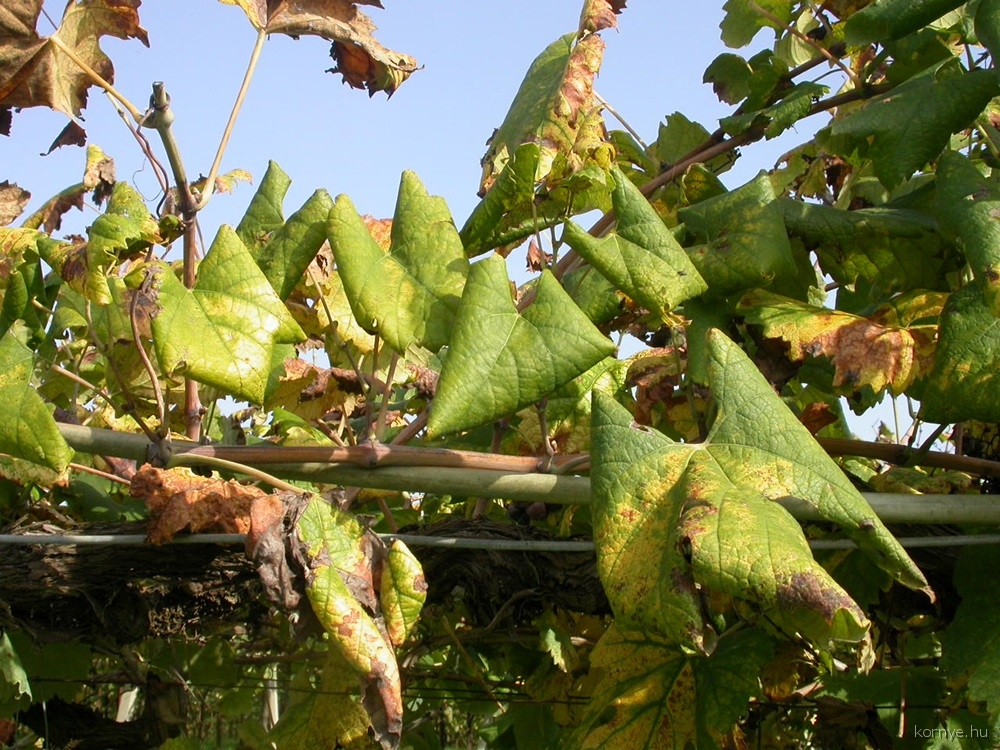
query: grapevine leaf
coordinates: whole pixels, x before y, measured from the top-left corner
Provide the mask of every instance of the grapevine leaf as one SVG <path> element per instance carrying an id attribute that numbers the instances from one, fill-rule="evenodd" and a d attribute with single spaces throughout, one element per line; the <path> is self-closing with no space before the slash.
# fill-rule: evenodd
<path id="1" fill-rule="evenodd" d="M 430 195 L 412 172 L 404 172 L 400 184 L 395 217 L 392 224 L 391 245 L 388 252 L 379 247 L 348 197 L 339 195 L 330 213 L 327 226 L 330 243 L 344 287 L 358 323 L 371 333 L 377 332 L 395 350 L 403 354 L 414 343 L 433 351 L 440 349 L 450 337 L 469 267 L 462 244 L 444 200 Z"/>
<path id="2" fill-rule="evenodd" d="M 948 289 L 944 274 L 958 269 L 963 262 L 952 245 L 941 236 L 933 219 L 923 212 L 883 208 L 846 211 L 826 206 L 781 198 L 780 203 L 789 235 L 802 240 L 806 250 L 817 254 L 824 272 L 844 286 L 852 286 L 862 279 L 873 285 L 871 293 L 878 296 L 889 295 L 915 288 L 928 289 Z"/>
<path id="3" fill-rule="evenodd" d="M 323 667 L 318 687 L 308 681 L 297 690 L 293 682 L 293 698 L 268 736 L 269 741 L 285 750 L 314 750 L 318 748 L 377 748 L 369 736 L 369 716 L 355 694 L 358 690 L 357 673 L 338 651 L 331 651 Z"/>
<path id="4" fill-rule="evenodd" d="M 563 277 L 563 286 L 575 303 L 587 316 L 591 321 L 598 325 L 605 323 L 615 318 L 621 310 L 621 300 L 613 284 L 592 266 L 587 265 L 573 270 Z"/>
<path id="5" fill-rule="evenodd" d="M 740 48 L 750 43 L 757 32 L 764 28 L 773 28 L 778 33 L 783 32 L 785 28 L 792 20 L 792 11 L 794 4 L 791 0 L 758 0 L 754 3 L 749 0 L 728 0 L 723 7 L 726 14 L 720 25 L 722 33 L 722 40 L 729 48 Z M 762 13 L 761 8 L 768 14 Z"/>
<path id="6" fill-rule="evenodd" d="M 283 202 L 292 180 L 275 162 L 270 161 L 264 176 L 244 216 L 237 227 L 236 234 L 249 250 L 254 259 L 258 258 L 262 249 L 273 233 L 284 225 Z"/>
<path id="7" fill-rule="evenodd" d="M 481 185 L 481 192 L 488 191 L 509 161 L 523 144 L 532 143 L 539 146 L 538 160 L 534 167 L 533 181 L 552 184 L 585 166 L 588 161 L 587 147 L 603 142 L 603 123 L 600 117 L 591 117 L 598 110 L 593 91 L 593 82 L 601 64 L 604 44 L 598 35 L 592 34 L 577 41 L 577 34 L 568 34 L 555 41 L 540 54 L 531 65 L 500 128 L 495 132 L 483 161 L 484 170 Z"/>
<path id="8" fill-rule="evenodd" d="M 31 700 L 32 692 L 28 677 L 14 648 L 7 633 L 3 632 L 0 636 L 0 709 L 9 714 L 15 714 L 22 695 Z"/>
<path id="9" fill-rule="evenodd" d="M 383 625 L 368 614 L 376 602 L 371 568 L 377 537 L 364 531 L 357 521 L 318 497 L 313 497 L 297 522 L 298 533 L 308 549 L 310 560 L 307 575 L 307 594 L 312 607 L 337 651 L 372 689 L 368 699 L 375 699 L 376 705 L 368 706 L 376 733 L 398 741 L 402 724 L 402 705 L 400 675 L 394 652 Z"/>
<path id="10" fill-rule="evenodd" d="M 581 375 L 555 391 L 546 400 L 545 414 L 548 430 L 548 438 L 559 453 L 572 453 L 583 452 L 589 449 L 591 442 L 592 391 L 597 390 L 611 394 L 620 392 L 625 386 L 625 363 L 609 356 Z M 534 454 L 544 447 L 538 410 L 532 407 L 520 411 L 517 429 L 508 431 L 502 443 L 503 452 L 524 455 Z"/>
<path id="11" fill-rule="evenodd" d="M 322 189 L 314 192 L 304 205 L 277 229 L 273 233 L 268 241 L 255 256 L 257 263 L 282 301 L 289 297 L 326 238 L 326 221 L 333 203 L 328 193 Z"/>
<path id="12" fill-rule="evenodd" d="M 599 641 L 591 656 L 591 664 L 602 676 L 584 713 L 572 746 L 583 748 L 627 748 L 676 747 L 722 748 L 726 734 L 744 712 L 748 700 L 759 693 L 758 673 L 773 651 L 769 639 L 759 631 L 747 630 L 724 639 L 716 652 L 709 657 L 690 657 L 643 634 L 622 631 L 618 624 L 613 624 Z"/>
<path id="13" fill-rule="evenodd" d="M 850 481 L 778 397 L 750 359 L 719 331 L 709 331 L 709 381 L 718 406 L 717 416 L 709 435 L 709 450 L 725 468 L 730 479 L 738 484 L 744 482 L 757 488 L 769 499 L 792 496 L 805 500 L 825 519 L 837 523 L 852 540 L 900 583 L 935 598 L 922 574 Z M 757 457 L 761 465 L 746 459 Z"/>
<path id="14" fill-rule="evenodd" d="M 158 281 L 158 303 L 162 308 L 152 322 L 153 339 L 158 359 L 165 373 L 183 372 L 187 376 L 257 404 L 264 400 L 274 351 L 279 345 L 300 342 L 304 336 L 232 228 L 223 225 L 198 271 L 198 280 L 193 290 L 186 289 L 167 266 L 159 265 L 155 271 Z"/>
<path id="15" fill-rule="evenodd" d="M 656 150 L 662 164 L 673 164 L 705 144 L 710 135 L 704 126 L 690 120 L 679 111 L 667 116 L 665 122 L 659 125 Z"/>
<path id="16" fill-rule="evenodd" d="M 952 294 L 942 312 L 935 364 L 920 395 L 922 403 L 921 415 L 930 422 L 944 423 L 974 419 L 989 422 L 1000 421 L 1000 403 L 995 397 L 996 388 L 1000 385 L 998 362 L 1000 355 L 1000 321 L 982 300 L 982 291 L 978 284 L 972 284 Z"/>
<path id="17" fill-rule="evenodd" d="M 125 182 L 117 182 L 114 187 L 105 213 L 101 214 L 88 229 L 88 239 L 85 245 L 39 243 L 43 259 L 52 266 L 73 289 L 98 305 L 106 305 L 112 302 L 108 276 L 123 255 L 137 253 L 160 239 L 158 226 L 135 189 Z"/>
<path id="18" fill-rule="evenodd" d="M 776 137 L 808 115 L 814 101 L 827 93 L 828 89 L 820 84 L 806 81 L 795 85 L 781 96 L 778 102 L 765 108 L 720 119 L 720 124 L 726 133 L 732 136 L 738 135 L 755 126 L 762 126 L 767 140 Z"/>
<path id="19" fill-rule="evenodd" d="M 847 386 L 855 390 L 869 385 L 876 394 L 889 387 L 895 395 L 902 394 L 916 379 L 928 373 L 932 365 L 937 327 L 933 325 L 909 328 L 884 325 L 875 320 L 800 302 L 759 290 L 744 296 L 739 306 L 747 321 L 762 326 L 766 338 L 780 338 L 789 345 L 788 356 L 794 361 L 801 361 L 809 357 L 828 357 L 835 367 L 833 387 Z"/>
<path id="20" fill-rule="evenodd" d="M 538 401 L 613 353 L 615 345 L 600 333 L 572 301 L 553 276 L 546 270 L 539 279 L 535 302 L 519 314 L 511 297 L 505 261 L 495 254 L 471 268 L 429 419 L 428 432 L 436 436 L 488 423 Z"/>
<path id="21" fill-rule="evenodd" d="M 526 143 L 519 147 L 500 173 L 493 185 L 463 225 L 461 235 L 468 257 L 474 257 L 495 248 L 511 248 L 525 238 L 562 222 L 567 215 L 576 215 L 594 209 L 605 211 L 610 209 L 608 178 L 604 169 L 596 165 L 586 166 L 561 183 L 535 193 L 535 175 L 541 154 L 540 147 L 534 143 Z"/>
<path id="22" fill-rule="evenodd" d="M 427 584 L 418 560 L 402 541 L 394 540 L 389 548 L 387 555 L 387 564 L 382 573 L 380 597 L 381 609 L 386 622 L 386 627 L 390 641 L 397 648 L 403 644 L 417 623 L 427 595 Z"/>
<path id="23" fill-rule="evenodd" d="M 338 66 L 330 72 L 341 73 L 344 81 L 354 88 L 366 88 L 371 96 L 380 91 L 386 91 L 390 96 L 417 68 L 416 61 L 408 55 L 384 48 L 372 35 L 377 28 L 371 20 L 357 9 L 358 3 L 321 0 L 280 0 L 264 3 L 253 0 L 220 0 L 226 4 L 241 6 L 255 29 L 271 34 L 278 33 L 296 38 L 306 35 L 317 36 L 334 43 L 331 53 Z"/>
<path id="24" fill-rule="evenodd" d="M 714 296 L 725 296 L 752 288 L 780 285 L 795 276 L 796 269 L 780 206 L 776 201 L 769 178 L 763 174 L 735 191 L 680 209 L 679 216 L 698 243 L 686 250 Z"/>
<path id="25" fill-rule="evenodd" d="M 1000 317 L 1000 188 L 982 175 L 972 162 L 955 152 L 942 154 L 937 174 L 937 213 L 942 224 L 958 236 L 969 264 L 984 293 L 984 300 L 993 315 Z"/>
<path id="26" fill-rule="evenodd" d="M 773 391 L 747 356 L 717 330 L 709 333 L 708 381 L 716 400 L 717 416 L 705 444 L 677 444 L 657 432 L 635 428 L 627 411 L 602 394 L 595 394 L 592 493 L 598 569 L 618 620 L 697 650 L 711 650 L 710 636 L 704 622 L 697 586 L 756 602 L 779 621 L 816 639 L 859 639 L 868 623 L 862 612 L 813 559 L 795 520 L 782 508 L 766 501 L 788 496 L 801 498 L 827 520 L 833 521 L 903 584 L 931 593 L 921 574 L 857 491 Z"/>
<path id="27" fill-rule="evenodd" d="M 612 170 L 615 187 L 611 197 L 618 220 L 616 230 L 606 238 L 595 238 L 572 222 L 566 224 L 564 238 L 567 243 L 623 292 L 649 310 L 663 316 L 681 303 L 706 291 L 708 287 L 680 245 L 647 200 L 618 168 Z"/>
<path id="28" fill-rule="evenodd" d="M 31 193 L 4 179 L 0 184 L 0 226 L 6 226 L 13 222 L 23 211 L 31 197 Z"/>
<path id="29" fill-rule="evenodd" d="M 964 4 L 964 0 L 879 0 L 854 14 L 847 21 L 845 27 L 845 41 L 851 46 L 862 46 L 876 41 L 883 43 L 896 40 L 918 30 Z"/>
<path id="30" fill-rule="evenodd" d="M 980 0 L 975 14 L 975 33 L 981 43 L 987 48 L 994 59 L 1000 59 L 1000 2 L 996 0 Z"/>
<path id="31" fill-rule="evenodd" d="M 52 41 L 68 48 L 106 81 L 114 82 L 114 70 L 110 60 L 98 46 L 101 36 L 113 36 L 123 40 L 138 39 L 148 47 L 146 32 L 140 25 L 137 10 L 140 0 L 84 0 L 68 3 L 58 29 L 50 38 L 37 35 L 36 26 L 43 4 L 42 0 L 23 0 L 12 5 L 6 4 L 0 21 L 0 106 L 22 108 L 40 106 L 49 107 L 71 116 L 78 116 L 86 105 L 88 90 L 93 83 L 86 73 Z"/>
<path id="32" fill-rule="evenodd" d="M 704 623 L 698 589 L 723 593 L 757 603 L 776 621 L 817 640 L 860 640 L 868 624 L 864 614 L 813 559 L 797 521 L 784 509 L 761 495 L 762 480 L 733 482 L 733 459 L 723 447 L 674 443 L 658 433 L 640 431 L 631 426 L 626 411 L 604 396 L 596 400 L 592 487 L 599 572 L 619 621 L 699 651 L 711 651 L 711 636 Z M 769 456 L 747 450 L 740 459 L 757 465 L 756 472 L 766 471 Z"/>
<path id="33" fill-rule="evenodd" d="M 1000 610 L 995 595 L 995 582 L 1000 574 L 1000 551 L 994 546 L 964 548 L 956 564 L 954 578 L 961 600 L 953 622 L 944 633 L 942 667 L 952 680 L 968 679 L 969 699 L 984 702 L 992 717 L 1000 713 L 1000 682 L 996 681 L 1000 669 Z"/>
<path id="34" fill-rule="evenodd" d="M 0 411 L 0 451 L 18 459 L 41 466 L 60 474 L 68 468 L 73 453 L 59 431 L 50 409 L 36 391 L 31 382 L 34 356 L 25 343 L 27 332 L 22 323 L 15 323 L 0 339 L 0 402 L 5 406 Z"/>
<path id="35" fill-rule="evenodd" d="M 819 143 L 833 153 L 846 157 L 856 153 L 861 157 L 871 159 L 876 176 L 888 189 L 897 186 L 938 156 L 952 134 L 968 126 L 1000 91 L 994 71 L 985 69 L 956 73 L 952 65 L 940 65 L 903 83 L 888 93 L 867 102 L 865 106 L 839 119 L 816 135 Z"/>

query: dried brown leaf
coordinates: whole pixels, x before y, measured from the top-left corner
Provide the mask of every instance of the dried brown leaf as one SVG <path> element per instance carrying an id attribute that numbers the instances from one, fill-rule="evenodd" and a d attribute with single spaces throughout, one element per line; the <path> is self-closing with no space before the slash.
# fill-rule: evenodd
<path id="1" fill-rule="evenodd" d="M 51 37 L 42 37 L 35 30 L 42 7 L 42 0 L 13 0 L 5 3 L 0 19 L 0 105 L 8 107 L 26 107 L 45 106 L 76 117 L 86 106 L 88 89 L 93 83 L 89 76 L 54 43 L 53 39 L 71 50 L 93 70 L 109 83 L 114 81 L 114 70 L 111 61 L 99 47 L 101 36 L 113 36 L 124 40 L 136 38 L 148 47 L 146 32 L 140 25 L 137 10 L 141 0 L 82 0 L 68 3 L 59 27 Z"/>
<path id="2" fill-rule="evenodd" d="M 50 154 L 58 148 L 71 145 L 82 146 L 86 145 L 86 132 L 76 121 L 71 120 L 56 137 L 46 152 L 40 155 L 45 156 Z"/>
<path id="3" fill-rule="evenodd" d="M 593 33 L 604 29 L 617 27 L 617 16 L 625 7 L 627 0 L 586 0 L 581 15 L 579 31 Z"/>
<path id="4" fill-rule="evenodd" d="M 338 65 L 331 72 L 339 72 L 351 87 L 368 89 L 370 96 L 379 91 L 385 91 L 390 95 L 418 67 L 413 57 L 384 48 L 373 36 L 377 28 L 373 22 L 357 8 L 358 3 L 342 0 L 220 0 L 227 4 L 240 5 L 255 28 L 272 33 L 279 33 L 294 37 L 313 34 L 334 43 L 331 53 Z M 381 8 L 377 0 L 362 3 Z"/>
<path id="5" fill-rule="evenodd" d="M 225 481 L 194 476 L 175 469 L 166 471 L 146 464 L 136 472 L 131 481 L 131 495 L 145 500 L 149 514 L 147 538 L 152 544 L 162 544 L 171 540 L 175 534 L 185 531 L 192 533 L 246 533 L 250 532 L 251 507 L 254 501 L 267 494 L 255 487 L 242 485 L 234 480 Z"/>
<path id="6" fill-rule="evenodd" d="M 5 180 L 0 185 L 0 226 L 6 226 L 13 222 L 23 211 L 31 196 L 29 192 Z"/>

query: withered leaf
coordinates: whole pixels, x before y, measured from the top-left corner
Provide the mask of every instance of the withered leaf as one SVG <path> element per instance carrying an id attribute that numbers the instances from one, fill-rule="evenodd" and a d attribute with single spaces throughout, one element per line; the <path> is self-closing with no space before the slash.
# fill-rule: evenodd
<path id="1" fill-rule="evenodd" d="M 254 486 L 244 486 L 233 480 L 225 481 L 194 476 L 176 469 L 166 470 L 147 465 L 138 470 L 131 480 L 131 496 L 145 500 L 149 513 L 147 537 L 152 544 L 162 544 L 168 542 L 178 533 L 185 531 L 192 533 L 248 533 L 250 529 L 251 507 L 254 501 L 267 494 Z"/>
<path id="2" fill-rule="evenodd" d="M 35 29 L 43 4 L 42 0 L 16 0 L 4 4 L 4 11 L 0 15 L 0 105 L 19 108 L 45 106 L 77 117 L 86 106 L 88 89 L 93 84 L 89 77 L 59 46 L 66 47 L 109 83 L 114 81 L 114 66 L 98 45 L 102 36 L 113 36 L 124 40 L 136 38 L 148 47 L 147 32 L 140 26 L 137 10 L 141 0 L 82 0 L 68 3 L 58 29 L 49 37 L 41 37 Z"/>
<path id="3" fill-rule="evenodd" d="M 40 155 L 45 156 L 50 154 L 59 147 L 72 145 L 83 146 L 86 144 L 86 132 L 76 121 L 71 120 L 57 136 L 49 147 L 47 151 Z"/>
<path id="4" fill-rule="evenodd" d="M 617 17 L 624 9 L 628 0 L 586 0 L 581 14 L 580 27 L 581 32 L 596 32 L 608 28 L 617 28 Z"/>
<path id="5" fill-rule="evenodd" d="M 418 66 L 413 57 L 384 48 L 373 36 L 377 28 L 373 22 L 356 8 L 359 3 L 343 0 L 269 0 L 220 0 L 226 4 L 241 6 L 254 28 L 271 33 L 279 33 L 294 37 L 313 34 L 334 43 L 331 53 L 337 64 L 330 72 L 338 72 L 351 87 L 367 89 L 372 96 L 378 91 L 386 91 L 390 96 Z M 362 0 L 363 4 L 381 7 L 379 2 Z"/>
<path id="6" fill-rule="evenodd" d="M 15 220 L 23 211 L 31 196 L 29 192 L 5 180 L 0 183 L 0 226 L 6 226 Z"/>

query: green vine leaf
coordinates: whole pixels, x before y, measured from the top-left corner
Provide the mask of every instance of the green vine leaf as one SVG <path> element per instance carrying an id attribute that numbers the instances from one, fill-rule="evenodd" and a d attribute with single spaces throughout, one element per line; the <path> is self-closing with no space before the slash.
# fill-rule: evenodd
<path id="1" fill-rule="evenodd" d="M 884 42 L 900 39 L 936 20 L 965 3 L 963 0 L 880 0 L 858 11 L 847 20 L 845 27 L 845 41 L 851 46 L 863 46 L 875 41 Z"/>
<path id="2" fill-rule="evenodd" d="M 1000 421 L 1000 403 L 995 397 L 996 389 L 1000 384 L 1000 370 L 997 365 L 1000 354 L 1000 321 L 982 299 L 983 293 L 980 285 L 972 284 L 952 294 L 942 311 L 935 363 L 919 396 L 921 400 L 921 414 L 927 421 L 945 423 L 974 419 L 986 422 Z"/>
<path id="3" fill-rule="evenodd" d="M 963 263 L 960 254 L 940 233 L 936 222 L 925 213 L 913 210 L 875 208 L 846 211 L 828 206 L 787 199 L 778 199 L 789 235 L 802 241 L 806 250 L 817 254 L 824 272 L 844 286 L 855 286 L 861 279 L 871 284 L 872 301 L 911 289 L 948 290 L 946 274 L 958 270 Z"/>
<path id="4" fill-rule="evenodd" d="M 778 33 L 784 32 L 784 27 L 778 26 L 760 10 L 761 8 L 784 24 L 791 24 L 794 2 L 790 0 L 727 0 L 723 7 L 726 14 L 720 26 L 722 33 L 722 41 L 732 49 L 747 46 L 761 29 L 772 28 Z"/>
<path id="5" fill-rule="evenodd" d="M 722 640 L 717 651 L 709 657 L 692 657 L 645 634 L 625 631 L 617 624 L 613 624 L 598 643 L 591 655 L 591 666 L 602 675 L 570 745 L 574 747 L 630 750 L 634 748 L 723 748 L 726 732 L 746 710 L 747 701 L 761 691 L 757 675 L 773 653 L 769 638 L 759 631 L 747 630 Z"/>
<path id="6" fill-rule="evenodd" d="M 256 404 L 264 402 L 270 376 L 269 368 L 280 345 L 296 343 L 305 337 L 233 229 L 223 225 L 198 271 L 198 281 L 193 289 L 187 290 L 166 265 L 155 266 L 157 282 L 157 302 L 161 309 L 152 322 L 154 346 L 163 371 L 168 374 L 177 373 L 220 389 Z"/>
<path id="7" fill-rule="evenodd" d="M 0 635 L 0 709 L 10 714 L 15 714 L 22 703 L 22 697 L 31 700 L 32 692 L 28 676 L 6 631 Z"/>
<path id="8" fill-rule="evenodd" d="M 832 125 L 816 134 L 818 142 L 833 153 L 849 158 L 853 155 L 871 159 L 876 176 L 888 188 L 894 188 L 938 156 L 952 134 L 968 126 L 1000 91 L 995 71 L 983 69 L 957 73 L 957 66 L 945 64 L 935 66 L 928 71 L 905 82 L 887 94 L 871 100 L 862 108 L 834 121 Z"/>
<path id="9" fill-rule="evenodd" d="M 713 634 L 705 620 L 698 585 L 757 603 L 776 620 L 819 641 L 830 639 L 859 640 L 867 627 L 866 616 L 814 560 L 795 519 L 773 500 L 790 495 L 802 499 L 827 520 L 833 521 L 902 583 L 932 595 L 920 572 L 856 490 L 772 390 L 746 355 L 717 330 L 709 333 L 708 381 L 716 400 L 717 415 L 705 444 L 681 444 L 632 423 L 629 413 L 606 396 L 595 394 L 592 490 L 599 573 L 619 621 L 700 651 L 711 651 Z"/>
<path id="10" fill-rule="evenodd" d="M 540 400 L 613 353 L 615 345 L 600 333 L 572 301 L 549 271 L 539 278 L 535 302 L 520 314 L 512 299 L 504 258 L 495 255 L 472 266 L 429 418 L 428 433 L 436 436 L 486 424 Z"/>
<path id="11" fill-rule="evenodd" d="M 986 305 L 995 316 L 1000 317 L 1000 188 L 995 181 L 986 178 L 972 162 L 955 151 L 942 154 L 937 173 L 936 213 L 943 225 L 960 239 L 964 253 L 983 292 Z"/>
<path id="12" fill-rule="evenodd" d="M 697 242 L 686 250 L 714 296 L 726 296 L 753 288 L 773 286 L 779 290 L 795 278 L 796 268 L 781 211 L 768 177 L 763 173 L 748 184 L 736 190 L 680 210 L 679 217 Z"/>
<path id="13" fill-rule="evenodd" d="M 326 191 L 321 189 L 314 192 L 304 205 L 271 234 L 269 241 L 253 256 L 281 300 L 286 300 L 305 273 L 308 266 L 326 239 L 326 221 L 334 202 Z"/>
<path id="14" fill-rule="evenodd" d="M 708 286 L 683 249 L 647 200 L 616 166 L 612 171 L 614 186 L 612 201 L 618 220 L 615 232 L 604 238 L 595 238 L 571 221 L 565 224 L 564 240 L 619 289 L 647 309 L 663 317 L 682 302 L 705 292 Z"/>
<path id="15" fill-rule="evenodd" d="M 60 475 L 68 469 L 73 453 L 59 431 L 50 408 L 37 393 L 32 381 L 34 353 L 26 344 L 27 330 L 22 323 L 15 323 L 0 339 L 0 402 L 4 405 L 0 412 L 0 451 L 18 460 L 34 464 Z M 13 473 L 18 473 L 16 464 Z"/>
<path id="16" fill-rule="evenodd" d="M 264 176 L 236 230 L 236 234 L 248 249 L 255 260 L 259 257 L 262 249 L 270 239 L 272 234 L 285 224 L 283 209 L 284 198 L 291 184 L 291 179 L 276 162 L 270 161 Z"/>
<path id="17" fill-rule="evenodd" d="M 359 324 L 371 333 L 377 332 L 395 350 L 401 354 L 415 344 L 436 352 L 449 340 L 469 270 L 468 259 L 443 198 L 429 195 L 414 173 L 405 171 L 401 179 L 389 251 L 384 251 L 372 237 L 366 225 L 347 196 L 339 196 L 330 212 L 327 227 L 330 242 L 350 305 Z"/>

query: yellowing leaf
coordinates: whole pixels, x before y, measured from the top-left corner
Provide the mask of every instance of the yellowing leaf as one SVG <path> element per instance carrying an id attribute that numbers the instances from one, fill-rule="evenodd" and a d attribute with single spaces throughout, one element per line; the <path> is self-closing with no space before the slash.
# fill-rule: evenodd
<path id="1" fill-rule="evenodd" d="M 223 225 L 199 269 L 197 283 L 191 291 L 185 288 L 169 268 L 161 267 L 158 273 L 158 302 L 162 309 L 153 320 L 152 329 L 157 356 L 165 372 L 184 372 L 188 377 L 220 388 L 238 397 L 256 403 L 264 402 L 272 364 L 280 367 L 286 353 L 292 354 L 290 344 L 303 340 L 304 336 L 232 228 Z"/>
<path id="2" fill-rule="evenodd" d="M 281 0 L 266 2 L 259 0 L 219 0 L 225 4 L 241 6 L 255 29 L 296 37 L 306 35 L 318 36 L 333 43 L 332 55 L 338 64 L 333 72 L 339 72 L 346 83 L 355 88 L 366 88 L 371 96 L 378 91 L 386 91 L 390 96 L 417 68 L 416 61 L 408 55 L 387 49 L 375 40 L 373 34 L 377 27 L 369 18 L 357 9 L 358 3 L 351 3 L 344 0 Z"/>
<path id="3" fill-rule="evenodd" d="M 789 344 L 789 358 L 796 362 L 811 357 L 828 357 L 835 367 L 834 387 L 847 386 L 854 389 L 870 386 L 877 394 L 889 387 L 895 395 L 901 394 L 919 377 L 929 371 L 934 359 L 936 326 L 931 325 L 908 328 L 883 325 L 871 319 L 807 304 L 766 292 L 758 290 L 745 295 L 739 305 L 748 322 L 761 325 L 767 338 L 780 338 Z"/>
<path id="4" fill-rule="evenodd" d="M 54 43 L 53 39 L 70 49 L 92 69 L 109 82 L 114 81 L 114 70 L 111 62 L 99 47 L 100 37 L 108 35 L 125 40 L 135 37 L 148 47 L 146 32 L 140 25 L 137 10 L 141 0 L 82 0 L 68 3 L 59 27 L 51 37 L 40 37 L 35 30 L 43 4 L 42 0 L 17 0 L 4 4 L 0 21 L 0 106 L 15 107 L 47 106 L 72 116 L 78 116 L 86 105 L 87 91 L 92 82 L 80 67 Z"/>
<path id="5" fill-rule="evenodd" d="M 760 631 L 746 630 L 724 639 L 712 657 L 692 657 L 647 635 L 623 630 L 619 624 L 613 624 L 599 641 L 591 656 L 591 666 L 602 676 L 577 730 L 572 747 L 621 750 L 636 748 L 719 748 L 724 746 L 723 738 L 746 709 L 747 700 L 760 692 L 757 674 L 773 651 L 769 639 Z"/>
<path id="6" fill-rule="evenodd" d="M 598 35 L 590 35 L 577 42 L 577 34 L 568 34 L 553 43 L 536 58 L 525 77 L 503 123 L 494 135 L 483 161 L 484 168 L 480 192 L 488 191 L 505 166 L 522 144 L 531 143 L 539 145 L 538 159 L 534 166 L 534 180 L 553 183 L 584 166 L 588 156 L 586 150 L 579 152 L 577 144 L 603 142 L 603 121 L 589 116 L 597 110 L 593 92 L 593 81 L 601 65 L 604 44 Z"/>
<path id="7" fill-rule="evenodd" d="M 712 651 L 715 625 L 706 620 L 703 596 L 715 593 L 753 602 L 784 628 L 819 641 L 831 639 L 860 640 L 868 624 L 864 614 L 812 556 L 796 520 L 772 500 L 788 496 L 800 497 L 824 518 L 837 524 L 884 568 L 904 584 L 929 593 L 925 579 L 858 492 L 780 400 L 747 356 L 719 331 L 709 333 L 708 380 L 718 409 L 706 443 L 679 444 L 652 430 L 635 426 L 629 413 L 609 397 L 595 393 L 592 483 L 592 510 L 600 576 L 619 623 L 705 653 Z"/>
<path id="8" fill-rule="evenodd" d="M 402 704 L 400 675 L 392 645 L 382 623 L 369 614 L 376 606 L 372 568 L 374 535 L 365 532 L 357 521 L 318 497 L 313 497 L 297 522 L 298 535 L 307 546 L 310 560 L 307 576 L 307 593 L 313 609 L 330 638 L 330 642 L 347 664 L 354 669 L 367 685 L 364 701 L 377 738 L 397 747 L 402 726 Z"/>
<path id="9" fill-rule="evenodd" d="M 420 563 L 402 541 L 394 540 L 388 550 L 387 559 L 381 578 L 380 603 L 390 641 L 397 648 L 404 643 L 417 622 L 427 595 L 427 585 Z"/>

